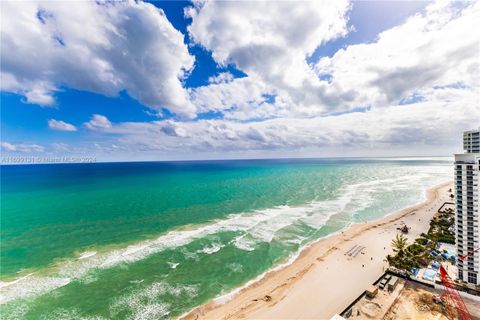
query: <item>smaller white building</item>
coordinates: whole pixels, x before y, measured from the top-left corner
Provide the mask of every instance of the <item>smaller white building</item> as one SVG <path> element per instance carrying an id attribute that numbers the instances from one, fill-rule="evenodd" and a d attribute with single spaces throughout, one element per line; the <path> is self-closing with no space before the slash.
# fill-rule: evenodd
<path id="1" fill-rule="evenodd" d="M 480 128 L 476 130 L 472 130 L 464 132 L 463 137 L 464 152 L 467 153 L 480 153 Z"/>

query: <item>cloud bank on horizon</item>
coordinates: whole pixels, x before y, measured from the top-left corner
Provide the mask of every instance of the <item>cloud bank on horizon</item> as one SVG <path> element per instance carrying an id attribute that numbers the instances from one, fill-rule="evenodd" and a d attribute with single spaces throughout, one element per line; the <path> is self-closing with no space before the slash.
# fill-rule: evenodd
<path id="1" fill-rule="evenodd" d="M 361 20 L 353 22 L 352 17 L 360 3 L 343 0 L 300 2 L 278 1 L 195 1 L 162 8 L 163 2 L 148 3 L 140 1 L 105 2 L 2 2 L 1 40 L 2 154 L 95 154 L 101 159 L 133 160 L 297 156 L 356 156 L 449 154 L 459 147 L 461 131 L 479 126 L 480 121 L 480 37 L 476 31 L 480 26 L 480 2 L 428 2 L 415 12 L 409 12 L 401 22 L 378 32 L 371 40 L 362 42 L 348 41 L 363 31 Z M 95 97 L 108 104 L 119 104 L 116 108 L 105 108 Z M 330 49 L 333 54 L 321 54 L 323 49 Z"/>

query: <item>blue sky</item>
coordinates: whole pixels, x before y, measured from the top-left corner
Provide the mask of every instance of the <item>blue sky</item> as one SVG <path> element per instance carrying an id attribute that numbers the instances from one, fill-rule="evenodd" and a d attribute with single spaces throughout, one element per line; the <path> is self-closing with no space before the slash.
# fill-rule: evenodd
<path id="1" fill-rule="evenodd" d="M 479 125 L 478 117 L 465 116 L 480 111 L 473 95 L 478 88 L 478 58 L 472 50 L 479 41 L 473 29 L 479 11 L 476 3 L 446 3 L 411 1 L 340 1 L 334 4 L 315 2 L 222 2 L 156 1 L 149 3 L 127 1 L 105 5 L 89 2 L 75 4 L 78 10 L 71 10 L 60 3 L 44 2 L 2 3 L 2 10 L 9 19 L 2 19 L 2 53 L 1 130 L 2 156 L 75 156 L 88 155 L 104 161 L 311 156 L 448 155 L 460 146 L 460 132 Z M 435 129 L 447 125 L 449 131 L 438 135 Z M 450 57 L 451 65 L 445 65 L 445 56 Z"/>

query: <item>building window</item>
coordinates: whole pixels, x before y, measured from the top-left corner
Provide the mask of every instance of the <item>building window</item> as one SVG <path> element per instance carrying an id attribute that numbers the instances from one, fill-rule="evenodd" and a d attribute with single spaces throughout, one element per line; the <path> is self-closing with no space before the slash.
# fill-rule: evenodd
<path id="1" fill-rule="evenodd" d="M 469 272 L 468 275 L 468 283 L 475 284 L 477 283 L 477 274 L 472 272 Z"/>

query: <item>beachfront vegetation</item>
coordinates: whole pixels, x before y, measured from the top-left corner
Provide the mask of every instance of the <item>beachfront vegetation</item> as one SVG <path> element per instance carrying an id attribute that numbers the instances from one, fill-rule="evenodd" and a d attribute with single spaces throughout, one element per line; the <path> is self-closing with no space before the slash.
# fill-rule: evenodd
<path id="1" fill-rule="evenodd" d="M 430 252 L 434 250 L 435 243 L 428 239 L 423 237 L 416 239 L 414 243 L 409 244 L 406 242 L 406 238 L 402 235 L 398 235 L 392 242 L 392 248 L 396 254 L 392 256 L 387 256 L 387 260 L 390 265 L 398 269 L 409 271 L 416 268 L 427 266 L 430 261 Z M 404 245 L 404 249 L 400 250 L 399 251 L 398 247 Z"/>
<path id="2" fill-rule="evenodd" d="M 428 238 L 434 241 L 438 242 L 442 242 L 446 243 L 455 244 L 455 236 L 451 228 L 454 223 L 454 215 L 446 212 L 442 212 L 431 220 L 430 224 L 430 228 L 428 232 Z"/>
<path id="3" fill-rule="evenodd" d="M 404 251 L 407 245 L 407 238 L 402 234 L 397 234 L 395 239 L 392 240 L 392 247 L 394 251 L 394 252 L 399 253 Z"/>
<path id="4" fill-rule="evenodd" d="M 400 269 L 406 270 L 410 270 L 419 264 L 415 258 L 415 253 L 418 249 L 413 248 L 412 245 L 408 245 L 407 238 L 402 234 L 397 234 L 397 236 L 393 239 L 391 244 L 394 252 L 397 254 L 393 256 L 387 256 L 387 259 L 390 265 Z"/>
<path id="5" fill-rule="evenodd" d="M 425 246 L 428 242 L 428 238 L 427 240 L 425 236 L 421 236 L 421 237 L 416 239 L 415 242 L 423 246 Z"/>
<path id="6" fill-rule="evenodd" d="M 429 230 L 427 234 L 423 233 L 412 244 L 408 244 L 407 239 L 404 235 L 398 233 L 394 240 L 393 238 L 391 245 L 395 255 L 388 255 L 387 260 L 391 266 L 401 270 L 410 271 L 414 268 L 424 267 L 428 265 L 432 259 L 431 253 L 436 249 L 438 243 L 441 242 L 455 244 L 455 238 L 451 228 L 454 222 L 454 211 L 450 210 L 446 212 L 440 212 L 431 220 Z"/>

